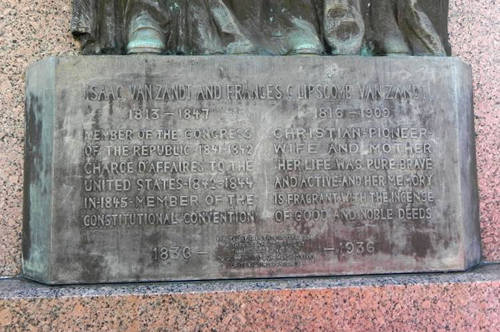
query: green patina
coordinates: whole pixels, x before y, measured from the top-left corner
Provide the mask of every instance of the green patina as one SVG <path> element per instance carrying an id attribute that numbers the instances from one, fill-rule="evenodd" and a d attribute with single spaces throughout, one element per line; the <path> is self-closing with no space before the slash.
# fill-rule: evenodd
<path id="1" fill-rule="evenodd" d="M 385 55 L 396 54 L 419 55 L 445 55 L 450 52 L 447 40 L 447 14 L 448 0 L 302 0 L 255 0 L 249 1 L 219 0 L 73 0 L 74 8 L 72 31 L 81 42 L 84 54 L 175 54 L 191 55 L 236 54 L 285 55 L 306 54 L 329 55 Z"/>
<path id="2" fill-rule="evenodd" d="M 26 129 L 25 188 L 24 225 L 23 240 L 23 271 L 32 275 L 45 275 L 50 274 L 48 260 L 48 255 L 51 233 L 49 220 L 51 220 L 53 211 L 52 206 L 53 170 L 52 165 L 55 104 L 55 74 L 53 69 L 56 65 L 54 57 L 40 62 L 30 70 L 27 76 L 26 119 Z"/>

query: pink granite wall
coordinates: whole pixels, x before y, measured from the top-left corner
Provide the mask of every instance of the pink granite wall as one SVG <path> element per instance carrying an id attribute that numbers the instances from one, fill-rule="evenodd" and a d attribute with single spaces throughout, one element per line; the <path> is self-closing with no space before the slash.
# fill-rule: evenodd
<path id="1" fill-rule="evenodd" d="M 472 66 L 474 79 L 475 107 L 476 120 L 478 173 L 481 205 L 481 221 L 483 245 L 483 255 L 487 261 L 500 261 L 500 118 L 500 87 L 498 83 L 499 77 L 500 23 L 500 6 L 496 0 L 451 0 L 450 27 L 450 34 L 453 54 L 460 57 Z"/>
<path id="2" fill-rule="evenodd" d="M 69 27 L 71 8 L 71 0 L 46 0 L 42 1 L 22 0 L 0 0 L 0 211 L 0 276 L 12 276 L 20 273 L 21 249 L 22 192 L 23 174 L 24 114 L 23 100 L 24 96 L 24 73 L 28 65 L 38 59 L 51 55 L 67 55 L 76 54 L 77 47 L 70 36 Z M 499 149 L 500 145 L 499 92 L 498 83 L 498 45 L 500 38 L 500 6 L 493 0 L 451 0 L 451 37 L 455 55 L 459 56 L 472 65 L 474 69 L 478 142 L 479 179 L 481 194 L 481 220 L 485 259 L 491 261 L 500 261 L 500 211 L 499 204 L 500 160 Z"/>
<path id="3" fill-rule="evenodd" d="M 0 211 L 0 276 L 11 276 L 19 273 L 21 266 L 21 236 L 22 214 L 24 122 L 24 74 L 29 64 L 37 60 L 50 55 L 76 54 L 76 47 L 69 32 L 69 24 L 71 13 L 71 0 L 46 0 L 42 1 L 20 0 L 0 0 Z"/>
<path id="4" fill-rule="evenodd" d="M 500 281 L 466 283 L 347 287 L 338 287 L 323 289 L 282 290 L 141 295 L 71 297 L 15 299 L 0 300 L 0 329 L 19 331 L 131 331 L 153 331 L 157 332 L 180 331 L 363 331 L 500 331 Z"/>

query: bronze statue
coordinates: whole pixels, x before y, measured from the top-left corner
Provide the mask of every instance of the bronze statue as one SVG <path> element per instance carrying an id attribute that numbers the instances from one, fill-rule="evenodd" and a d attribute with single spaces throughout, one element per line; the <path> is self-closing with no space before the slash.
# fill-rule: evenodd
<path id="1" fill-rule="evenodd" d="M 324 54 L 324 49 L 317 14 L 316 2 L 307 0 L 254 0 L 250 1 L 232 0 L 225 0 L 227 4 L 241 24 L 246 32 L 258 47 L 258 53 L 262 54 L 283 55 L 306 54 Z"/>
<path id="2" fill-rule="evenodd" d="M 125 9 L 125 23 L 128 33 L 127 54 L 144 53 L 197 54 L 246 54 L 254 52 L 254 46 L 250 41 L 241 31 L 239 24 L 222 0 L 128 0 Z"/>
<path id="3" fill-rule="evenodd" d="M 81 41 L 83 54 L 134 54 L 138 53 L 199 54 L 227 54 L 253 53 L 254 47 L 250 41 L 242 34 L 237 22 L 222 0 L 73 0 L 72 32 Z"/>
<path id="4" fill-rule="evenodd" d="M 419 55 L 436 55 L 443 56 L 447 53 L 443 39 L 428 15 L 427 12 L 444 12 L 437 7 L 444 4 L 447 14 L 448 1 L 440 0 L 367 0 L 365 4 L 367 8 L 369 20 L 368 26 L 372 29 L 367 34 L 366 38 L 374 53 L 379 55 L 394 54 Z M 438 18 L 442 20 L 443 16 Z"/>
<path id="5" fill-rule="evenodd" d="M 361 13 L 360 0 L 324 0 L 322 9 L 324 38 L 331 49 L 331 53 L 335 55 L 348 55 L 359 54 L 363 45 L 363 41 L 365 33 L 365 27 Z"/>
<path id="6" fill-rule="evenodd" d="M 125 0 L 107 0 L 103 1 L 95 0 L 73 0 L 73 14 L 71 24 L 71 30 L 74 36 L 80 41 L 83 54 L 123 54 L 125 38 L 124 33 L 124 20 Z"/>
<path id="7" fill-rule="evenodd" d="M 262 54 L 279 55 L 312 54 L 317 55 L 326 54 L 339 55 L 374 54 L 445 55 L 446 51 L 441 34 L 436 29 L 427 12 L 435 9 L 436 3 L 446 3 L 447 11 L 447 0 L 242 0 L 73 0 L 72 33 L 81 41 L 83 54 L 138 54 L 143 53 L 166 54 Z"/>
<path id="8" fill-rule="evenodd" d="M 279 55 L 314 54 L 318 55 L 327 53 L 336 54 L 360 54 L 364 33 L 364 23 L 360 11 L 359 0 L 254 0 L 250 1 L 226 0 L 237 18 L 260 47 L 260 53 Z"/>

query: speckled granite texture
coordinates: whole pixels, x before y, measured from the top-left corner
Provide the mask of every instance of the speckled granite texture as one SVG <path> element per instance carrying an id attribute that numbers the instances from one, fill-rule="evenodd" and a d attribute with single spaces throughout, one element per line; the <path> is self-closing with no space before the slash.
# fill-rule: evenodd
<path id="1" fill-rule="evenodd" d="M 362 277 L 253 281 L 203 282 L 101 286 L 49 287 L 18 280 L 0 280 L 0 330 L 28 331 L 306 331 L 500 331 L 500 265 L 488 265 L 469 273 Z"/>
<path id="2" fill-rule="evenodd" d="M 450 36 L 454 55 L 460 56 L 463 60 L 472 65 L 474 82 L 477 146 L 478 175 L 480 191 L 482 236 L 483 244 L 483 254 L 486 260 L 493 261 L 500 261 L 500 127 L 500 87 L 498 83 L 499 77 L 500 23 L 500 3 L 496 0 L 451 0 L 450 15 Z"/>
<path id="3" fill-rule="evenodd" d="M 2 237 L 0 244 L 0 276 L 14 276 L 20 272 L 21 252 L 22 191 L 23 173 L 24 113 L 24 74 L 28 65 L 41 58 L 51 55 L 69 55 L 76 54 L 77 46 L 73 41 L 69 31 L 71 0 L 48 0 L 42 1 L 20 0 L 0 0 L 0 211 L 0 233 Z M 483 245 L 485 259 L 489 261 L 500 261 L 500 185 L 500 152 L 500 136 L 498 132 L 500 128 L 498 69 L 498 53 L 500 37 L 500 7 L 497 0 L 452 0 L 450 23 L 451 39 L 454 53 L 473 65 L 475 84 L 476 112 L 477 116 L 479 180 L 481 193 L 481 216 Z"/>
<path id="4" fill-rule="evenodd" d="M 1 236 L 0 247 L 0 275 L 5 276 L 17 275 L 20 271 L 21 265 L 22 188 L 23 180 L 24 116 L 24 75 L 28 65 L 39 59 L 51 55 L 76 54 L 77 45 L 73 43 L 69 30 L 69 25 L 71 13 L 71 0 L 47 0 L 41 1 L 19 0 L 0 0 L 0 212 L 0 232 Z"/>

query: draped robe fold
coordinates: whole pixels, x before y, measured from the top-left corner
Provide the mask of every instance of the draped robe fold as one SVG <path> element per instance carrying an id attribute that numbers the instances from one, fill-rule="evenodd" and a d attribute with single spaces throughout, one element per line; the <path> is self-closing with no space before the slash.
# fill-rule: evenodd
<path id="1" fill-rule="evenodd" d="M 138 11 L 147 11 L 160 25 L 166 37 L 166 54 L 213 54 L 228 53 L 228 46 L 237 39 L 247 39 L 255 45 L 255 53 L 281 55 L 300 53 L 307 53 L 308 47 L 313 53 L 320 54 L 326 50 L 338 54 L 354 54 L 345 49 L 335 52 L 335 48 L 325 31 L 325 3 L 360 1 L 361 11 L 365 19 L 364 44 L 366 49 L 371 47 L 375 54 L 390 53 L 389 43 L 396 40 L 401 49 L 413 54 L 436 54 L 443 55 L 450 52 L 447 33 L 447 0 L 247 0 L 73 0 L 73 16 L 71 26 L 73 34 L 81 41 L 83 54 L 125 54 L 129 33 L 130 22 Z"/>

